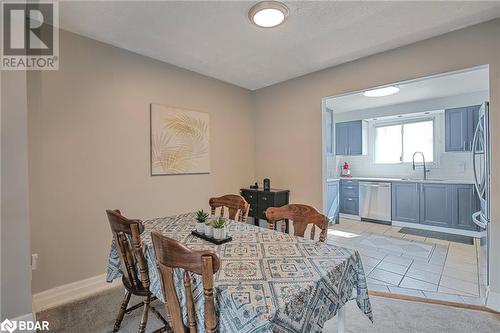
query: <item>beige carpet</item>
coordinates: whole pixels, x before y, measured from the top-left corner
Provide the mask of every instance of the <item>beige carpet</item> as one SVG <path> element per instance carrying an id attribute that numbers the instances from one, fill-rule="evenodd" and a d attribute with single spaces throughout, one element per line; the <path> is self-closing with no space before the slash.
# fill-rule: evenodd
<path id="1" fill-rule="evenodd" d="M 397 300 L 379 297 L 371 297 L 375 323 L 373 324 L 365 317 L 361 313 L 354 302 L 348 303 L 346 310 L 346 331 L 356 333 L 369 333 L 374 332 L 387 333 L 412 332 L 461 333 L 500 332 L 500 315 L 445 306 Z M 37 313 L 37 320 L 50 320 L 50 332 L 112 332 L 114 321 L 123 293 L 121 289 L 113 289 L 104 293 L 71 304 Z M 128 333 L 137 332 L 140 312 L 136 310 L 133 314 L 126 316 L 120 332 Z M 160 324 L 154 315 L 150 314 L 147 333 L 159 328 Z M 324 332 L 336 332 L 336 317 L 325 324 Z M 156 308 L 162 308 L 161 304 L 155 302 Z"/>

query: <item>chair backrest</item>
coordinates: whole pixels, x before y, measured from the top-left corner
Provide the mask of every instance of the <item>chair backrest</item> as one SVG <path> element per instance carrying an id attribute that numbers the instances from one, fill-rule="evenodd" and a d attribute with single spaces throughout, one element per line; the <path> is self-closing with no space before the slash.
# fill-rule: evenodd
<path id="1" fill-rule="evenodd" d="M 315 236 L 315 226 L 318 226 L 321 230 L 319 237 L 320 242 L 326 240 L 328 224 L 328 218 L 324 215 L 320 213 L 313 207 L 302 204 L 290 204 L 280 207 L 270 207 L 266 209 L 266 216 L 269 223 L 268 225 L 270 229 L 274 229 L 276 221 L 287 219 L 293 221 L 294 235 L 304 237 L 305 230 L 309 224 L 313 224 L 311 228 L 310 237 L 313 240 Z M 283 230 L 284 225 L 282 225 Z"/>
<path id="2" fill-rule="evenodd" d="M 116 244 L 120 259 L 123 276 L 123 281 L 127 288 L 133 290 L 149 290 L 149 280 L 148 267 L 142 249 L 142 244 L 140 239 L 140 235 L 144 229 L 142 221 L 136 219 L 134 220 L 125 218 L 118 209 L 114 210 L 106 210 L 109 222 Z M 140 279 L 137 273 L 138 266 L 140 273 Z"/>
<path id="3" fill-rule="evenodd" d="M 219 269 L 220 262 L 215 252 L 208 250 L 192 250 L 175 240 L 162 235 L 154 230 L 151 234 L 156 256 L 158 270 L 160 274 L 162 291 L 165 297 L 166 305 L 171 318 L 171 323 L 174 333 L 184 333 L 188 330 L 192 333 L 197 333 L 197 328 L 195 310 L 192 288 L 192 284 L 190 272 L 201 276 L 204 293 L 204 307 L 205 331 L 210 333 L 216 332 L 217 326 L 217 321 L 215 313 L 213 287 L 214 289 L 213 276 Z M 189 329 L 184 326 L 182 318 L 182 310 L 177 296 L 173 273 L 175 268 L 180 268 L 185 270 L 184 275 L 184 284 Z"/>
<path id="4" fill-rule="evenodd" d="M 248 203 L 242 196 L 233 194 L 230 194 L 219 197 L 214 197 L 209 199 L 209 204 L 211 208 L 211 214 L 215 216 L 216 208 L 220 208 L 220 216 L 223 217 L 225 208 L 227 208 L 229 215 L 229 219 L 236 220 L 242 222 L 246 222 L 248 216 L 249 208 L 250 207 Z M 236 219 L 237 212 L 239 217 Z"/>

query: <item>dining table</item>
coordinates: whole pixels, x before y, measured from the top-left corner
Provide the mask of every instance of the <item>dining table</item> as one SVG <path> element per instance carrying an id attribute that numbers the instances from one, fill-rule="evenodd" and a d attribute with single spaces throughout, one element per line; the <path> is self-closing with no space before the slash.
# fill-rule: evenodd
<path id="1" fill-rule="evenodd" d="M 351 300 L 355 300 L 360 311 L 373 323 L 373 316 L 361 257 L 357 251 L 326 243 L 227 219 L 226 228 L 233 240 L 217 246 L 190 233 L 195 229 L 196 217 L 195 213 L 186 213 L 178 215 L 144 220 L 144 230 L 141 235 L 143 250 L 148 265 L 151 293 L 164 303 L 151 235 L 151 231 L 157 231 L 164 235 L 180 242 L 192 249 L 199 250 L 211 249 L 216 252 L 220 260 L 220 269 L 214 276 L 216 315 L 219 321 L 218 332 L 258 333 L 265 332 L 322 332 L 324 323 L 338 314 L 337 332 L 343 332 L 345 324 L 345 304 Z M 193 289 L 199 333 L 204 331 L 203 305 L 203 290 L 200 277 L 194 275 Z M 111 282 L 122 275 L 116 244 L 112 239 L 107 268 L 106 281 Z M 183 273 L 181 269 L 175 269 L 174 279 L 180 304 L 185 304 L 184 286 L 182 280 Z M 186 320 L 186 309 L 183 305 L 183 315 Z"/>

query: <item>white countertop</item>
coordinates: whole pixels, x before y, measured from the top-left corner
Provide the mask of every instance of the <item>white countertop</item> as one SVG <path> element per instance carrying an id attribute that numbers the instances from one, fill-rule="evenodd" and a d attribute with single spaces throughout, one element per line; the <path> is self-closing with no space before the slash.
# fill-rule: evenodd
<path id="1" fill-rule="evenodd" d="M 327 181 L 337 181 L 342 179 L 347 180 L 351 180 L 349 179 L 363 181 L 396 182 L 406 182 L 429 183 L 434 183 L 455 184 L 468 184 L 472 185 L 475 183 L 472 181 L 464 180 L 442 179 L 429 179 L 425 180 L 421 179 L 405 178 L 399 178 L 377 177 L 360 177 L 357 176 L 353 177 L 348 177 L 328 178 Z"/>

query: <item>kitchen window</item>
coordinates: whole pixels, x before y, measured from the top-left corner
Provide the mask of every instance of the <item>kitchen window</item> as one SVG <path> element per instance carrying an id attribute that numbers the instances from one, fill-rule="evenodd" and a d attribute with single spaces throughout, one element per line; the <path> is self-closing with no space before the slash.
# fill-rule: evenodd
<path id="1" fill-rule="evenodd" d="M 413 155 L 417 150 L 425 154 L 426 162 L 434 162 L 434 119 L 425 119 L 427 120 L 408 121 L 393 123 L 382 125 L 375 125 L 375 163 L 383 164 L 406 163 L 411 163 Z M 419 157 L 419 163 L 421 158 Z"/>

